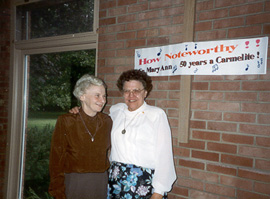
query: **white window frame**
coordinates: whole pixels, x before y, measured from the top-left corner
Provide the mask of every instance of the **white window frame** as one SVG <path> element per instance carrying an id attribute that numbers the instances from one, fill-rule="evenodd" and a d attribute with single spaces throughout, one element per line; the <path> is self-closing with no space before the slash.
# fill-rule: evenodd
<path id="1" fill-rule="evenodd" d="M 24 65 L 26 55 L 70 51 L 96 49 L 96 64 L 95 69 L 97 66 L 98 42 L 98 36 L 97 32 L 98 24 L 99 0 L 95 0 L 94 11 L 94 17 L 93 32 L 81 33 L 59 36 L 18 41 L 15 40 L 15 34 L 16 6 L 40 1 L 42 0 L 29 0 L 27 3 L 23 0 L 11 0 L 11 25 L 12 29 L 11 34 L 11 41 L 16 41 L 11 43 L 11 54 L 10 72 L 11 74 L 9 104 L 8 128 L 7 147 L 7 153 L 5 177 L 7 180 L 5 186 L 4 198 L 9 199 L 19 199 L 23 198 L 22 193 L 22 184 L 20 178 L 22 172 L 25 160 L 24 159 L 24 135 L 23 131 L 25 130 L 26 112 L 27 98 L 26 94 L 27 84 L 27 72 Z"/>

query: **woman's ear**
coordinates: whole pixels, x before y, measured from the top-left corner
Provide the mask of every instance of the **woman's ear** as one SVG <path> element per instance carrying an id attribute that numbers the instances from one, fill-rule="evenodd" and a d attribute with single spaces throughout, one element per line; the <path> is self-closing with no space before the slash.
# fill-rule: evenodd
<path id="1" fill-rule="evenodd" d="M 84 101 L 85 99 L 85 95 L 84 94 L 79 97 L 80 99 L 80 101 Z"/>

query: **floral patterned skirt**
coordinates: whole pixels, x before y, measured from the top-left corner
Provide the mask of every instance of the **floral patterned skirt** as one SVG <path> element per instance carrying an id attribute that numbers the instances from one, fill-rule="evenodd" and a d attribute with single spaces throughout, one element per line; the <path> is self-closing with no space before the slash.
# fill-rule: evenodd
<path id="1" fill-rule="evenodd" d="M 118 162 L 112 162 L 109 171 L 109 177 L 108 190 L 107 199 L 149 199 L 152 195 L 154 190 L 152 186 L 152 181 L 154 170 L 152 169 L 140 167 L 132 164 L 126 164 Z M 167 199 L 167 194 L 164 195 L 163 199 Z"/>

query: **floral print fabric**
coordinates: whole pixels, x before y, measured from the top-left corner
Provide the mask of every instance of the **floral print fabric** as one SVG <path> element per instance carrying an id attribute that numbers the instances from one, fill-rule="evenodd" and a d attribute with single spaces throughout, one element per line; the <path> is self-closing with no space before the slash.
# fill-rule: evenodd
<path id="1" fill-rule="evenodd" d="M 108 195 L 107 199 L 149 199 L 152 195 L 154 190 L 152 186 L 152 181 L 154 170 L 152 169 L 140 167 L 130 164 L 126 164 L 118 162 L 112 162 L 109 172 Z M 163 199 L 167 199 L 167 194 L 164 195 Z"/>

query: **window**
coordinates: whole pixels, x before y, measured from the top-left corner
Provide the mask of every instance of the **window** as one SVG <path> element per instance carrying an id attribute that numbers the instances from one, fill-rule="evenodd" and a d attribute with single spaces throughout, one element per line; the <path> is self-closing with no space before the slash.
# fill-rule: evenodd
<path id="1" fill-rule="evenodd" d="M 11 91 L 12 95 L 11 102 L 11 108 L 9 128 L 9 136 L 8 141 L 9 145 L 7 182 L 7 187 L 6 198 L 23 198 L 24 186 L 25 173 L 27 169 L 24 163 L 29 160 L 25 157 L 27 146 L 26 141 L 27 125 L 31 125 L 27 118 L 33 118 L 34 112 L 29 112 L 33 105 L 37 105 L 33 98 L 38 97 L 30 91 L 32 82 L 35 82 L 37 77 L 33 78 L 34 64 L 42 58 L 45 65 L 37 67 L 45 73 L 37 72 L 40 77 L 44 77 L 48 66 L 44 60 L 49 60 L 49 57 L 57 57 L 59 60 L 61 56 L 70 57 L 81 54 L 87 59 L 96 52 L 97 46 L 97 32 L 98 0 L 58 0 L 54 1 L 46 0 L 30 0 L 28 1 L 16 0 L 12 6 L 14 23 L 13 25 L 15 31 L 11 36 L 15 42 L 12 49 L 13 58 L 12 83 Z M 92 73 L 96 74 L 95 59 L 91 66 Z M 56 88 L 62 83 L 56 82 L 50 86 Z M 59 103 L 58 107 L 64 106 L 68 108 L 68 105 Z M 72 82 L 64 82 L 69 86 Z"/>

